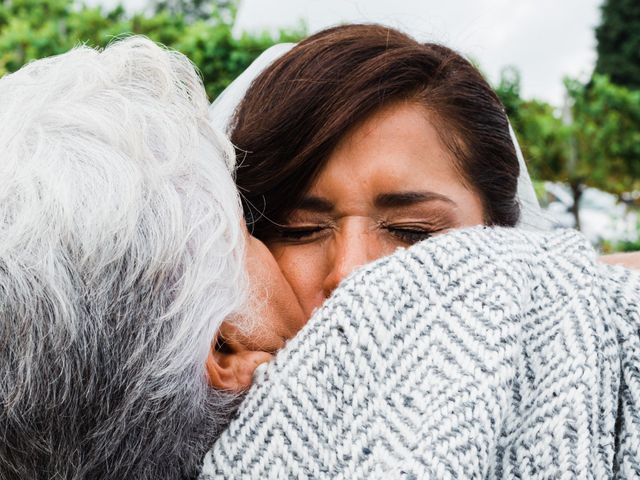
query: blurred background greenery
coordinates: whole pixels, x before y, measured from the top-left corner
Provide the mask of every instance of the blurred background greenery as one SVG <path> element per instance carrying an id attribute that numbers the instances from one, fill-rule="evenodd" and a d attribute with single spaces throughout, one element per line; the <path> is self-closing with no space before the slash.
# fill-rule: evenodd
<path id="1" fill-rule="evenodd" d="M 579 227 L 605 251 L 640 250 L 638 212 L 640 205 L 640 0 L 603 0 L 601 22 L 594 32 L 597 42 L 597 63 L 590 79 L 564 78 L 565 100 L 561 108 L 538 99 L 525 99 L 521 94 L 521 76 L 517 68 L 506 65 L 495 88 L 504 104 L 519 138 L 540 198 L 558 225 Z M 0 0 L 0 76 L 14 71 L 31 60 L 61 53 L 81 43 L 102 47 L 118 36 L 131 33 L 142 34 L 186 54 L 200 69 L 208 95 L 212 100 L 264 50 L 274 43 L 300 40 L 306 33 L 304 28 L 260 33 L 233 33 L 238 4 L 233 0 L 150 0 L 143 12 L 131 12 L 122 7 L 89 6 L 76 0 Z"/>
<path id="2" fill-rule="evenodd" d="M 143 35 L 186 54 L 200 69 L 209 96 L 212 100 L 265 49 L 277 42 L 296 41 L 304 35 L 304 31 L 281 31 L 276 34 L 265 33 L 256 35 L 244 34 L 235 37 L 232 33 L 236 10 L 235 2 L 227 0 L 150 0 L 148 8 L 141 12 L 130 13 L 121 5 L 108 9 L 102 6 L 90 6 L 75 0 L 0 0 L 0 76 L 18 69 L 24 64 L 32 60 L 62 53 L 83 42 L 92 46 L 105 46 L 117 36 L 134 33 Z"/>

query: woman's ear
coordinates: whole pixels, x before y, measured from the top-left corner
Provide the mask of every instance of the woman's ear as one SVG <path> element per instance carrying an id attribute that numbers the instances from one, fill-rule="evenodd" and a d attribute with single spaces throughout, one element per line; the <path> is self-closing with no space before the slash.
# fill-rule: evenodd
<path id="1" fill-rule="evenodd" d="M 250 350 L 236 339 L 236 328 L 225 321 L 213 342 L 206 362 L 206 366 L 210 385 L 217 389 L 238 392 L 245 391 L 251 386 L 254 372 L 258 365 L 269 361 L 274 357 L 269 352 Z"/>

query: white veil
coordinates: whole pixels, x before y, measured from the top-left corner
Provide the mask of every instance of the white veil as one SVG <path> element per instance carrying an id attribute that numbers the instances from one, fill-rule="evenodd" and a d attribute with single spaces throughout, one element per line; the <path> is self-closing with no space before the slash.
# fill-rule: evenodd
<path id="1" fill-rule="evenodd" d="M 213 125 L 220 131 L 229 134 L 230 121 L 237 107 L 254 79 L 266 68 L 277 59 L 293 48 L 296 44 L 290 43 L 283 43 L 272 46 L 264 52 L 238 77 L 223 91 L 210 106 L 209 117 Z M 520 174 L 518 180 L 518 199 L 521 206 L 521 214 L 518 226 L 527 229 L 549 229 L 549 221 L 541 211 L 518 141 L 510 124 L 509 129 L 517 153 L 517 157 L 520 165 Z M 233 169 L 236 165 L 230 164 L 228 168 Z M 230 162 L 234 162 L 234 158 L 230 157 Z"/>

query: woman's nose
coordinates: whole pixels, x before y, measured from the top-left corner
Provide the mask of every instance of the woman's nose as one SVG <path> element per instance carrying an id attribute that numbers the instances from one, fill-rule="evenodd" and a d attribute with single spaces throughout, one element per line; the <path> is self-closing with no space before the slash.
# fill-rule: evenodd
<path id="1" fill-rule="evenodd" d="M 364 225 L 354 225 L 349 228 L 345 228 L 332 239 L 333 244 L 330 250 L 328 259 L 329 265 L 328 273 L 323 282 L 323 290 L 326 299 L 342 280 L 357 268 L 374 260 L 382 255 L 375 233 L 369 231 L 371 229 Z"/>

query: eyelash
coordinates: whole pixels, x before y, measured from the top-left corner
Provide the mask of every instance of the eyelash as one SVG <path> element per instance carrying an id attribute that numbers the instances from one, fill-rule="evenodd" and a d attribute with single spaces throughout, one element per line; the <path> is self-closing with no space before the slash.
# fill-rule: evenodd
<path id="1" fill-rule="evenodd" d="M 283 241 L 296 242 L 302 242 L 311 240 L 314 234 L 320 233 L 327 228 L 329 228 L 328 225 L 316 225 L 318 226 L 300 227 L 279 227 L 277 230 L 278 237 L 277 238 Z"/>
<path id="2" fill-rule="evenodd" d="M 379 227 L 385 230 L 391 235 L 403 243 L 411 245 L 430 238 L 437 232 L 416 226 L 411 226 L 391 225 L 381 224 Z M 293 243 L 298 242 L 302 243 L 314 240 L 314 235 L 321 233 L 326 229 L 331 227 L 328 225 L 316 225 L 318 226 L 300 227 L 282 227 L 278 228 L 277 232 L 279 240 Z"/>
<path id="3" fill-rule="evenodd" d="M 406 227 L 390 225 L 385 225 L 383 228 L 387 230 L 390 234 L 400 241 L 409 245 L 411 245 L 430 238 L 437 232 L 414 226 L 404 226 Z"/>

